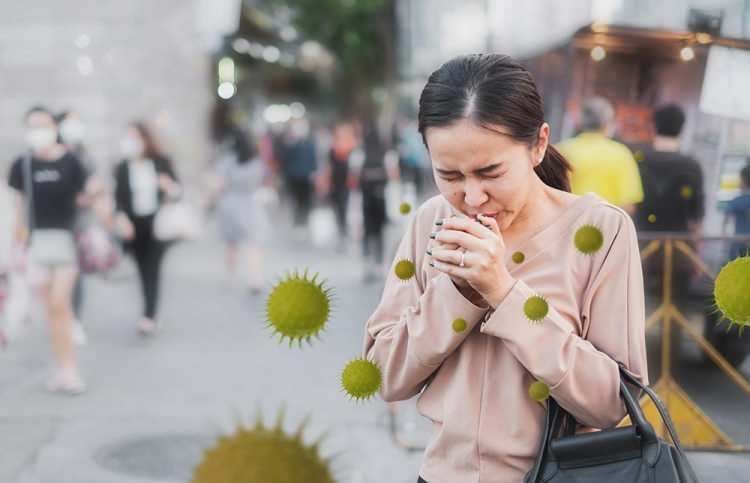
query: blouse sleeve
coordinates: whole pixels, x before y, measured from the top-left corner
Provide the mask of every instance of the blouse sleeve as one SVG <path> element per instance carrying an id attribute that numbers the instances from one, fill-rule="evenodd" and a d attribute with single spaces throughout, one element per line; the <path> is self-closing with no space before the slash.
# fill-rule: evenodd
<path id="1" fill-rule="evenodd" d="M 434 220 L 421 209 L 415 217 L 401 242 L 387 278 L 381 301 L 366 324 L 364 351 L 366 357 L 376 363 L 383 373 L 381 395 L 387 402 L 407 399 L 419 393 L 427 380 L 446 358 L 452 354 L 484 316 L 487 309 L 476 306 L 461 294 L 447 275 L 422 269 L 429 236 Z M 395 274 L 399 263 L 407 269 L 410 262 L 414 263 L 415 275 L 404 281 Z"/>
<path id="2" fill-rule="evenodd" d="M 586 288 L 581 312 L 582 334 L 578 334 L 566 320 L 550 305 L 546 317 L 538 323 L 530 323 L 524 313 L 524 303 L 537 293 L 530 287 L 520 280 L 481 328 L 482 332 L 501 338 L 513 354 L 532 375 L 548 385 L 555 400 L 582 424 L 598 428 L 614 426 L 626 413 L 619 395 L 619 362 L 646 384 L 647 382 L 644 299 L 642 272 L 636 234 L 630 218 L 618 209 L 619 221 L 612 231 L 614 236 L 603 261 Z"/>

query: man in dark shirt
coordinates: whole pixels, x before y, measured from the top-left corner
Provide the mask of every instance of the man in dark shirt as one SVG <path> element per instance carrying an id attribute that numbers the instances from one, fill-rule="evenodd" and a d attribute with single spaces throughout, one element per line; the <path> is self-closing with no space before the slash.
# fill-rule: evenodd
<path id="1" fill-rule="evenodd" d="M 680 153 L 680 134 L 686 117 L 679 106 L 670 104 L 655 110 L 653 117 L 656 134 L 651 147 L 644 150 L 643 157 L 639 165 L 644 191 L 644 200 L 638 207 L 635 218 L 637 229 L 647 231 L 667 231 L 699 233 L 704 211 L 703 173 L 700 165 L 693 157 Z"/>
<path id="2" fill-rule="evenodd" d="M 655 136 L 651 147 L 644 149 L 642 160 L 638 163 L 644 190 L 644 200 L 638 206 L 634 217 L 637 229 L 642 232 L 648 231 L 687 233 L 697 236 L 701 233 L 701 224 L 704 213 L 704 196 L 702 167 L 694 158 L 680 152 L 680 134 L 685 121 L 685 114 L 679 106 L 671 104 L 658 108 L 653 115 Z M 673 275 L 673 289 L 676 296 L 686 296 L 691 276 L 694 271 L 690 261 L 679 252 L 675 252 Z M 663 261 L 660 256 L 653 256 L 644 263 L 645 279 L 647 290 L 660 293 L 661 287 Z"/>

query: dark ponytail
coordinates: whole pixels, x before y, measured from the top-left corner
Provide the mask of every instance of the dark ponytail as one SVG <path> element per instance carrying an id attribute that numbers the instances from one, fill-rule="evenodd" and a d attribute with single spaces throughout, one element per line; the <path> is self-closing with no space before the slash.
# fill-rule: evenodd
<path id="1" fill-rule="evenodd" d="M 549 144 L 546 151 L 542 162 L 534 168 L 535 172 L 544 183 L 554 188 L 569 192 L 571 191 L 569 174 L 572 169 L 571 165 L 563 155 L 551 144 Z"/>
<path id="2" fill-rule="evenodd" d="M 452 59 L 433 72 L 422 92 L 419 103 L 419 130 L 426 145 L 425 133 L 428 128 L 448 126 L 462 119 L 469 119 L 481 126 L 491 130 L 499 126 L 505 127 L 513 138 L 532 146 L 538 141 L 539 130 L 545 121 L 541 98 L 530 73 L 518 63 L 508 56 L 493 54 L 475 54 Z M 535 172 L 545 184 L 560 190 L 570 191 L 569 174 L 571 167 L 567 160 L 553 146 L 549 144 L 542 163 L 535 168 Z"/>

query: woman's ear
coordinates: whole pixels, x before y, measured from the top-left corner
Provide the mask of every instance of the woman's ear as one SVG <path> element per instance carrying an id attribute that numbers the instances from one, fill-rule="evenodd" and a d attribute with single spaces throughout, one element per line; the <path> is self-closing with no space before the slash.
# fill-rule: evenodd
<path id="1" fill-rule="evenodd" d="M 550 133 L 550 127 L 548 123 L 544 122 L 539 129 L 537 142 L 532 151 L 532 158 L 533 166 L 535 167 L 540 164 L 543 160 L 547 149 L 549 145 Z"/>

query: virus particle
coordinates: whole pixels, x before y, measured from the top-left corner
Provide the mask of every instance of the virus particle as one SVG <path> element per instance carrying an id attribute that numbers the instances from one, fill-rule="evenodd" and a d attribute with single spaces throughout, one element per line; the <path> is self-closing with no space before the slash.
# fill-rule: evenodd
<path id="1" fill-rule="evenodd" d="M 694 190 L 692 186 L 687 185 L 683 185 L 680 190 L 680 194 L 683 199 L 687 200 L 691 199 L 694 195 Z"/>
<path id="2" fill-rule="evenodd" d="M 538 296 L 533 296 L 526 300 L 524 304 L 524 312 L 529 321 L 536 324 L 541 323 L 547 315 L 549 309 L 547 301 L 543 297 L 536 295 Z"/>
<path id="3" fill-rule="evenodd" d="M 402 202 L 399 206 L 399 211 L 402 215 L 406 215 L 410 213 L 412 209 L 412 207 L 410 203 L 406 202 Z"/>
<path id="4" fill-rule="evenodd" d="M 638 162 L 639 162 L 643 161 L 645 157 L 643 151 L 639 150 L 636 150 L 634 154 L 634 159 Z"/>
<path id="5" fill-rule="evenodd" d="M 528 393 L 530 397 L 534 400 L 541 403 L 548 399 L 550 394 L 550 390 L 548 385 L 541 381 L 534 381 L 529 387 Z"/>
<path id="6" fill-rule="evenodd" d="M 513 262 L 517 264 L 521 264 L 525 260 L 525 256 L 523 252 L 517 251 L 513 253 L 511 258 Z"/>
<path id="7" fill-rule="evenodd" d="M 600 229 L 592 225 L 584 225 L 575 232 L 574 243 L 577 249 L 582 253 L 586 255 L 591 255 L 598 251 L 603 246 L 603 235 Z"/>
<path id="8" fill-rule="evenodd" d="M 317 274 L 310 279 L 306 272 L 302 275 L 296 272 L 281 280 L 272 290 L 266 301 L 266 316 L 269 328 L 283 340 L 289 339 L 290 346 L 295 342 L 309 341 L 323 330 L 328 320 L 331 306 L 331 290 L 324 287 L 324 283 L 317 282 Z"/>
<path id="9" fill-rule="evenodd" d="M 714 296 L 718 310 L 732 324 L 738 325 L 741 333 L 750 323 L 750 278 L 750 256 L 744 256 L 727 263 L 720 271 L 715 281 L 714 290 Z"/>
<path id="10" fill-rule="evenodd" d="M 648 222 L 653 224 L 654 223 L 657 221 L 657 218 L 655 214 L 649 214 L 647 218 Z"/>
<path id="11" fill-rule="evenodd" d="M 259 420 L 253 428 L 239 427 L 234 434 L 221 437 L 213 448 L 207 451 L 195 469 L 191 483 L 286 483 L 295 482 L 318 483 L 335 483 L 329 461 L 319 455 L 319 443 L 308 445 L 302 440 L 303 424 L 294 436 L 285 434 L 281 426 L 281 417 L 275 428 L 267 428 Z"/>
<path id="12" fill-rule="evenodd" d="M 347 394 L 352 398 L 359 401 L 367 400 L 376 394 L 381 385 L 382 379 L 382 375 L 380 369 L 374 362 L 361 358 L 357 358 L 349 362 L 344 369 L 341 375 L 341 384 Z"/>
<path id="13" fill-rule="evenodd" d="M 465 331 L 467 327 L 467 323 L 465 319 L 461 318 L 456 318 L 452 323 L 452 327 L 455 333 L 460 333 L 464 331 Z"/>
<path id="14" fill-rule="evenodd" d="M 413 262 L 409 260 L 403 259 L 398 262 L 395 266 L 394 271 L 395 275 L 402 281 L 407 281 L 413 277 L 416 271 L 415 266 Z"/>

